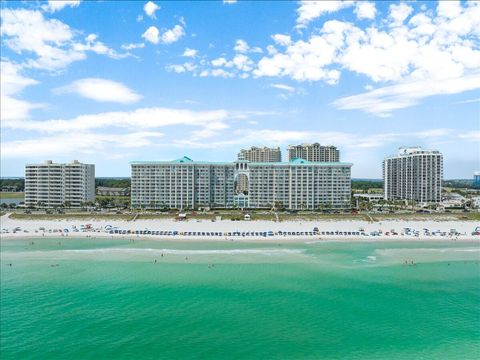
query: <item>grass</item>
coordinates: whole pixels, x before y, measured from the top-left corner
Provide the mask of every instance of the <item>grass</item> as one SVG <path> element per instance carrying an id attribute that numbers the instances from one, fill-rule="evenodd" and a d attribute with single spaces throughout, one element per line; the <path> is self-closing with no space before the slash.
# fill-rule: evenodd
<path id="1" fill-rule="evenodd" d="M 128 214 L 93 214 L 87 213 L 65 214 L 38 214 L 12 213 L 9 217 L 13 219 L 30 220 L 133 220 L 134 215 Z"/>
<path id="2" fill-rule="evenodd" d="M 423 220 L 448 221 L 469 220 L 480 221 L 480 213 L 476 212 L 468 213 L 452 213 L 430 214 L 419 213 L 397 214 L 372 214 L 368 215 L 364 213 L 356 214 L 332 214 L 310 213 L 286 214 L 280 213 L 278 216 L 280 221 L 299 221 L 346 220 L 382 221 L 385 220 Z M 136 214 L 113 214 L 83 213 L 61 214 L 54 214 L 34 213 L 30 214 L 20 213 L 13 213 L 9 216 L 14 219 L 46 220 L 133 220 Z M 243 220 L 244 216 L 240 211 L 223 211 L 218 214 L 210 213 L 200 213 L 196 215 L 189 215 L 188 220 L 215 220 L 217 216 L 221 216 L 222 220 L 238 219 Z M 166 219 L 175 219 L 177 214 L 163 214 L 147 213 L 137 215 L 137 220 Z M 257 213 L 253 212 L 251 215 L 251 221 L 259 220 L 276 221 L 275 213 L 266 212 Z"/>
<path id="3" fill-rule="evenodd" d="M 23 199 L 24 197 L 24 192 L 0 192 L 0 199 Z"/>

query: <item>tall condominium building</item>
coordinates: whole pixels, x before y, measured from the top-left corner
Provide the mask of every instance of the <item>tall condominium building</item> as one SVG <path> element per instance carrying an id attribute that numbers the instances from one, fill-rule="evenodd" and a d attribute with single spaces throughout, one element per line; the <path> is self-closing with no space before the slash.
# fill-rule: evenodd
<path id="1" fill-rule="evenodd" d="M 289 209 L 350 208 L 351 180 L 350 169 L 353 164 L 339 163 L 314 163 L 299 159 L 291 162 L 252 162 L 240 160 L 233 163 L 219 163 L 197 162 L 185 157 L 174 161 L 152 162 L 132 162 L 131 207 L 191 209 L 207 206 L 214 208 L 244 207 L 255 208 L 269 208 L 280 205 Z M 247 178 L 248 194 L 235 195 L 235 181 L 242 175 Z"/>
<path id="2" fill-rule="evenodd" d="M 383 164 L 384 196 L 386 200 L 412 200 L 420 202 L 441 202 L 441 195 L 443 172 L 443 156 L 439 151 L 433 150 L 424 150 L 419 147 L 409 147 L 407 148 L 399 148 L 398 155 L 384 159 Z"/>
<path id="3" fill-rule="evenodd" d="M 131 162 L 132 171 L 131 182 L 131 204 L 133 208 L 158 208 L 195 209 L 201 207 L 224 208 L 232 207 L 234 203 L 234 163 L 219 163 L 197 162 L 186 157 L 173 161 L 143 162 Z"/>
<path id="4" fill-rule="evenodd" d="M 281 162 L 281 151 L 279 147 L 275 148 L 263 147 L 252 147 L 249 149 L 242 149 L 238 154 L 237 159 L 240 161 L 246 160 L 252 162 Z M 240 174 L 237 180 L 236 187 L 236 194 L 248 194 L 248 179 L 244 174 Z"/>
<path id="5" fill-rule="evenodd" d="M 249 183 L 248 199 L 250 208 L 265 208 L 270 207 L 274 204 L 290 209 L 298 210 L 307 209 L 313 210 L 321 208 L 349 208 L 351 197 L 351 164 L 336 162 L 325 163 L 311 162 L 301 159 L 296 159 L 290 162 L 270 163 L 247 163 Z"/>
<path id="6" fill-rule="evenodd" d="M 95 201 L 95 166 L 92 164 L 84 164 L 75 160 L 67 164 L 54 163 L 50 160 L 40 164 L 27 164 L 25 168 L 25 205 L 28 207 L 46 207 L 50 208 L 63 206 L 80 207 L 84 202 Z"/>
<path id="7" fill-rule="evenodd" d="M 323 146 L 318 143 L 311 144 L 291 145 L 287 148 L 288 154 L 288 159 L 289 161 L 293 160 L 297 158 L 306 160 L 312 162 L 340 162 L 340 157 L 339 150 L 334 146 Z"/>
<path id="8" fill-rule="evenodd" d="M 252 147 L 249 149 L 241 149 L 237 156 L 238 160 L 246 160 L 252 162 L 281 162 L 281 151 L 279 147 L 275 148 L 263 147 Z"/>

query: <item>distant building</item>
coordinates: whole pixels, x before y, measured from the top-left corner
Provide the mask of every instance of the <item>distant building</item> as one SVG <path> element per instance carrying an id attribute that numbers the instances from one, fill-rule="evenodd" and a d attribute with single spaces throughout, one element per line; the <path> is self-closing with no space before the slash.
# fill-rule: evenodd
<path id="1" fill-rule="evenodd" d="M 345 208 L 350 208 L 351 192 L 351 164 L 341 163 L 314 163 L 299 159 L 289 162 L 259 162 L 239 161 L 232 163 L 220 163 L 198 162 L 185 157 L 174 161 L 132 162 L 132 177 L 131 200 L 132 207 L 195 209 L 200 207 L 221 208 L 241 207 L 256 208 L 271 208 L 275 206 L 291 209 Z M 247 178 L 247 194 L 235 194 L 235 181 L 241 174 Z"/>
<path id="2" fill-rule="evenodd" d="M 261 162 L 281 162 L 282 160 L 281 151 L 279 147 L 274 148 L 264 147 L 252 147 L 249 149 L 241 149 L 236 158 L 240 161 Z M 248 191 L 248 181 L 245 175 L 241 174 L 237 179 L 236 190 L 235 188 L 237 194 L 246 194 Z"/>
<path id="3" fill-rule="evenodd" d="M 239 160 L 246 160 L 252 162 L 281 162 L 281 151 L 279 147 L 274 148 L 264 147 L 252 147 L 249 149 L 243 149 L 238 153 L 237 158 Z"/>
<path id="4" fill-rule="evenodd" d="M 307 161 L 314 162 L 340 162 L 340 157 L 339 150 L 334 146 L 323 146 L 318 143 L 311 144 L 307 144 L 293 145 L 288 146 L 287 150 L 288 154 L 288 161 L 291 161 L 297 158 L 303 159 Z"/>
<path id="5" fill-rule="evenodd" d="M 40 164 L 27 164 L 25 168 L 25 205 L 28 207 L 45 207 L 50 208 L 63 206 L 67 204 L 70 207 L 80 207 L 82 203 L 95 200 L 95 166 L 92 164 L 84 164 L 75 160 L 67 164 L 54 163 L 50 160 Z"/>
<path id="6" fill-rule="evenodd" d="M 433 150 L 424 150 L 419 147 L 410 147 L 408 148 L 399 148 L 398 155 L 384 159 L 383 164 L 384 195 L 386 200 L 413 200 L 419 202 L 433 202 L 438 203 L 442 200 L 441 196 L 443 173 L 443 156 L 439 151 Z"/>
<path id="7" fill-rule="evenodd" d="M 129 196 L 130 194 L 130 188 L 124 188 L 106 187 L 98 186 L 96 191 L 97 195 L 104 196 Z"/>
<path id="8" fill-rule="evenodd" d="M 19 190 L 18 186 L 14 185 L 9 185 L 11 186 L 2 186 L 1 191 L 4 192 L 18 192 Z"/>
<path id="9" fill-rule="evenodd" d="M 361 199 L 366 200 L 370 202 L 382 200 L 384 199 L 384 194 L 380 193 L 357 193 L 353 195 L 355 199 Z"/>
<path id="10" fill-rule="evenodd" d="M 473 179 L 473 186 L 476 188 L 480 188 L 480 171 L 476 171 L 478 172 L 474 172 Z"/>

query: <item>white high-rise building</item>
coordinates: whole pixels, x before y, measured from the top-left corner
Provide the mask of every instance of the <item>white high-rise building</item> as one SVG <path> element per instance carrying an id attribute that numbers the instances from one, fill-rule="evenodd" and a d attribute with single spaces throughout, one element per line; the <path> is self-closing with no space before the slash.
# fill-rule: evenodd
<path id="1" fill-rule="evenodd" d="M 252 147 L 249 149 L 241 149 L 237 156 L 237 160 L 246 160 L 252 162 L 281 162 L 281 151 L 279 147 L 274 148 L 264 147 Z"/>
<path id="2" fill-rule="evenodd" d="M 80 207 L 82 203 L 95 201 L 95 165 L 91 164 L 84 164 L 75 160 L 70 163 L 66 164 L 55 163 L 49 160 L 41 164 L 27 164 L 25 167 L 25 205 L 28 207 L 45 207 L 49 208 L 66 206 L 71 207 Z"/>
<path id="3" fill-rule="evenodd" d="M 314 162 L 340 162 L 340 157 L 339 150 L 334 146 L 323 146 L 318 143 L 311 144 L 291 145 L 287 147 L 288 155 L 288 161 L 291 161 L 295 159 L 303 159 L 307 161 Z"/>
<path id="4" fill-rule="evenodd" d="M 234 163 L 220 163 L 196 162 L 187 157 L 183 157 L 177 160 L 171 161 L 132 162 L 131 191 L 131 208 L 151 208 L 196 209 L 200 207 L 225 208 L 233 207 L 234 201 Z"/>
<path id="5" fill-rule="evenodd" d="M 386 200 L 412 200 L 420 202 L 441 202 L 441 196 L 443 173 L 443 156 L 438 150 L 425 150 L 419 147 L 403 147 L 399 149 L 397 156 L 389 157 L 384 159 L 383 164 L 384 196 Z"/>
<path id="6" fill-rule="evenodd" d="M 270 208 L 280 206 L 290 209 L 350 208 L 351 191 L 351 164 L 343 163 L 314 163 L 299 159 L 289 162 L 259 162 L 239 161 L 232 163 L 219 163 L 197 162 L 185 157 L 174 161 L 144 162 L 132 162 L 131 207 L 158 208 L 193 209 L 200 207 L 223 208 L 239 207 L 258 208 Z M 247 181 L 248 193 L 235 195 L 235 183 L 243 175 Z"/>
<path id="7" fill-rule="evenodd" d="M 249 149 L 241 149 L 237 156 L 238 161 L 261 162 L 281 162 L 282 160 L 281 151 L 279 147 L 274 148 L 264 147 L 252 147 Z M 237 194 L 248 194 L 248 178 L 242 174 L 237 178 L 236 191 Z"/>
<path id="8" fill-rule="evenodd" d="M 351 164 L 338 162 L 334 163 L 311 162 L 301 159 L 296 159 L 290 162 L 270 163 L 246 163 L 248 170 L 249 188 L 248 195 L 249 206 L 253 208 L 271 208 L 273 205 L 295 210 L 317 210 L 323 208 L 336 208 L 345 209 L 351 206 Z"/>

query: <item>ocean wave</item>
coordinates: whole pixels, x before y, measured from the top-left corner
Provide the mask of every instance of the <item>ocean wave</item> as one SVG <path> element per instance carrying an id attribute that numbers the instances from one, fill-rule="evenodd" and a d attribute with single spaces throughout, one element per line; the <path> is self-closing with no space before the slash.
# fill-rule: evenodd
<path id="1" fill-rule="evenodd" d="M 296 255 L 304 254 L 305 250 L 299 249 L 221 249 L 204 250 L 184 249 L 166 249 L 144 248 L 105 248 L 101 249 L 82 249 L 64 250 L 42 251 L 35 252 L 35 253 L 54 254 L 72 254 L 83 255 L 107 254 L 144 255 L 149 254 L 162 255 L 160 254 L 169 255 L 193 256 L 196 255 L 263 255 L 267 256 Z"/>
<path id="2" fill-rule="evenodd" d="M 396 249 L 377 249 L 376 252 L 378 255 L 387 256 L 404 253 L 450 253 L 474 252 L 480 253 L 480 248 L 400 248 Z"/>

